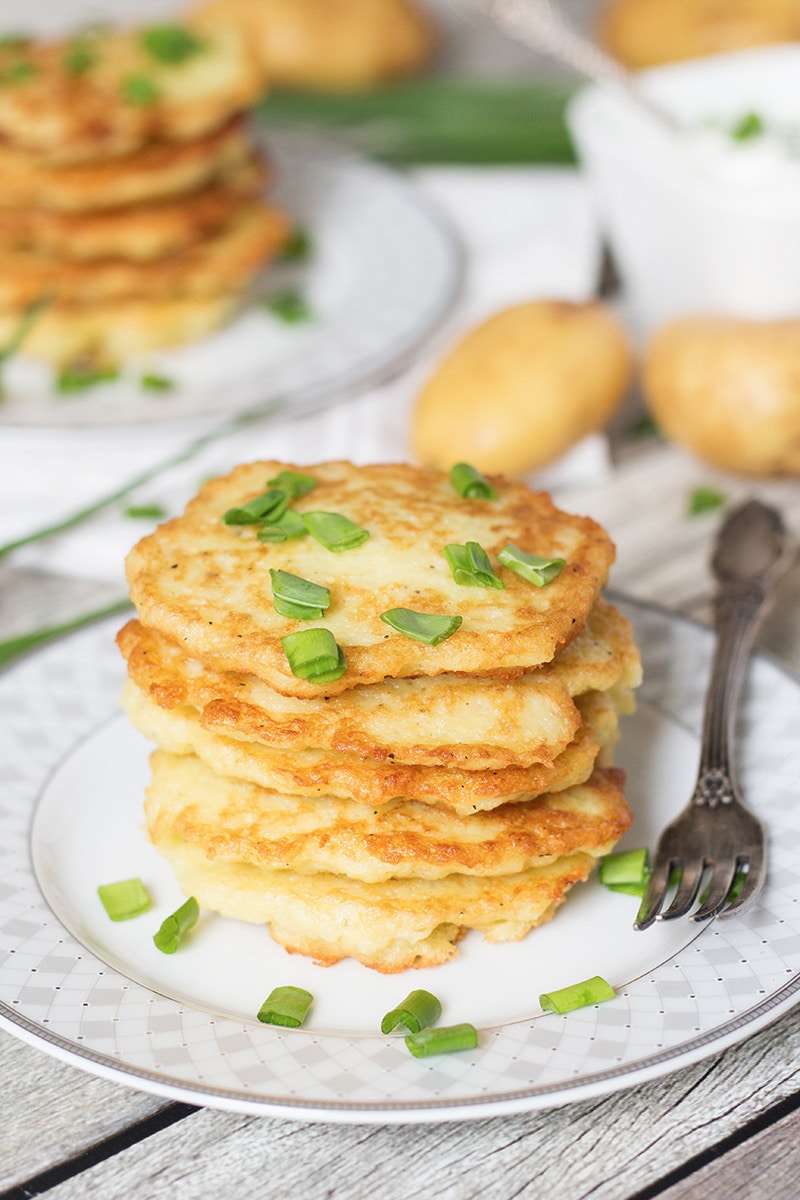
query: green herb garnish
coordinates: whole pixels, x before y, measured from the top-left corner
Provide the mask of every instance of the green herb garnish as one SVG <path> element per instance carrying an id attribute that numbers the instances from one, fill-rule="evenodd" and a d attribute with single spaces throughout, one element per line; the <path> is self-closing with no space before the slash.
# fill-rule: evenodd
<path id="1" fill-rule="evenodd" d="M 397 631 L 412 639 L 431 646 L 437 646 L 455 633 L 464 621 L 460 615 L 443 615 L 419 613 L 404 607 L 399 607 L 380 614 L 380 619 Z"/>
<path id="2" fill-rule="evenodd" d="M 596 976 L 579 983 L 548 993 L 540 994 L 539 1001 L 543 1011 L 561 1014 L 583 1007 L 594 1005 L 615 998 L 616 992 L 602 977 Z"/>
<path id="3" fill-rule="evenodd" d="M 300 515 L 291 509 L 287 509 L 277 520 L 266 524 L 258 530 L 256 536 L 259 541 L 266 543 L 281 543 L 307 535 L 307 530 Z"/>
<path id="4" fill-rule="evenodd" d="M 257 525 L 277 521 L 285 513 L 289 503 L 289 497 L 283 490 L 271 489 L 240 506 L 229 509 L 222 515 L 222 522 L 227 525 Z"/>
<path id="5" fill-rule="evenodd" d="M 267 481 L 267 487 L 284 491 L 294 500 L 307 494 L 318 486 L 318 481 L 312 476 L 306 474 L 284 470 L 275 477 Z"/>
<path id="6" fill-rule="evenodd" d="M 310 258 L 313 248 L 311 236 L 307 230 L 300 228 L 295 228 L 276 261 L 283 263 L 304 263 Z"/>
<path id="7" fill-rule="evenodd" d="M 121 86 L 121 93 L 123 100 L 137 107 L 150 107 L 156 104 L 161 98 L 161 90 L 153 80 L 143 75 L 131 75 L 123 80 Z"/>
<path id="8" fill-rule="evenodd" d="M 0 85 L 7 84 L 16 84 L 21 83 L 32 78 L 38 74 L 38 67 L 32 62 L 22 60 L 10 63 L 0 68 Z"/>
<path id="9" fill-rule="evenodd" d="M 742 142 L 747 141 L 762 135 L 765 131 L 765 127 L 764 122 L 760 115 L 754 112 L 749 112 L 741 117 L 735 124 L 731 130 L 731 137 L 738 142 Z"/>
<path id="10" fill-rule="evenodd" d="M 421 989 L 410 992 L 398 1007 L 388 1012 L 381 1021 L 381 1033 L 387 1034 L 394 1030 L 399 1024 L 403 1024 L 410 1033 L 417 1033 L 422 1029 L 435 1023 L 441 1015 L 442 1009 L 440 1001 L 430 993 Z"/>
<path id="11" fill-rule="evenodd" d="M 297 324 L 309 321 L 312 317 L 312 311 L 304 297 L 297 290 L 286 290 L 264 299 L 264 305 L 267 310 L 286 324 Z"/>
<path id="12" fill-rule="evenodd" d="M 156 947 L 164 953 L 171 954 L 176 952 L 186 934 L 197 922 L 199 915 L 199 906 L 195 897 L 190 897 L 182 906 L 164 920 L 153 938 Z"/>
<path id="13" fill-rule="evenodd" d="M 631 424 L 627 431 L 629 436 L 636 439 L 657 438 L 661 438 L 661 433 L 656 422 L 652 416 L 648 414 L 643 414 L 635 419 Z"/>
<path id="14" fill-rule="evenodd" d="M 28 35 L 17 33 L 8 33 L 0 36 L 0 50 L 19 50 L 27 48 L 32 45 L 33 39 Z"/>
<path id="15" fill-rule="evenodd" d="M 538 587 L 544 586 L 556 578 L 567 564 L 563 558 L 547 558 L 529 554 L 512 545 L 508 545 L 498 555 L 499 562 L 529 582 Z"/>
<path id="16" fill-rule="evenodd" d="M 692 490 L 687 500 L 687 511 L 690 516 L 700 515 L 717 510 L 724 504 L 726 498 L 723 492 L 713 487 L 707 486 L 701 486 Z"/>
<path id="17" fill-rule="evenodd" d="M 154 373 L 147 373 L 141 376 L 140 383 L 141 387 L 145 390 L 156 392 L 174 391 L 175 385 L 174 381 L 167 377 Z"/>
<path id="18" fill-rule="evenodd" d="M 109 918 L 116 922 L 131 919 L 147 911 L 151 906 L 151 899 L 145 886 L 139 877 L 99 886 L 97 893 Z"/>
<path id="19" fill-rule="evenodd" d="M 301 514 L 305 527 L 314 539 L 331 552 L 337 553 L 353 549 L 363 544 L 370 536 L 369 531 L 359 526 L 341 514 L 321 511 L 314 511 Z"/>
<path id="20" fill-rule="evenodd" d="M 314 583 L 296 575 L 277 569 L 270 569 L 274 608 L 280 615 L 299 620 L 321 619 L 330 604 L 330 592 L 328 588 Z"/>
<path id="21" fill-rule="evenodd" d="M 304 989 L 292 986 L 284 986 L 273 989 L 258 1011 L 257 1017 L 260 1022 L 298 1029 L 304 1022 L 313 1001 L 313 995 Z"/>
<path id="22" fill-rule="evenodd" d="M 180 65 L 204 51 L 205 43 L 191 30 L 183 25 L 169 25 L 153 26 L 142 31 L 140 36 L 142 46 L 156 61 L 169 65 Z"/>
<path id="23" fill-rule="evenodd" d="M 63 62 L 65 71 L 70 75 L 78 77 L 84 74 L 95 66 L 97 62 L 97 53 L 96 48 L 85 36 L 76 39 L 68 44 L 65 50 Z"/>
<path id="24" fill-rule="evenodd" d="M 478 1044 L 477 1030 L 472 1024 L 465 1023 L 448 1027 L 428 1028 L 410 1034 L 405 1037 L 406 1046 L 414 1057 L 421 1058 L 439 1054 L 474 1049 Z"/>
<path id="25" fill-rule="evenodd" d="M 4 393 L 2 377 L 2 372 L 5 365 L 21 347 L 36 321 L 50 302 L 50 297 L 39 297 L 28 305 L 24 310 L 15 329 L 4 346 L 0 347 L 0 400 Z"/>
<path id="26" fill-rule="evenodd" d="M 61 369 L 57 377 L 56 384 L 57 391 L 63 394 L 72 394 L 85 391 L 103 383 L 113 381 L 119 378 L 119 370 L 113 366 L 88 362 L 78 361 Z"/>
<path id="27" fill-rule="evenodd" d="M 167 514 L 166 510 L 160 505 L 156 504 L 148 505 L 131 505 L 124 509 L 124 516 L 133 519 L 152 519 L 159 520 L 164 518 Z"/>
<path id="28" fill-rule="evenodd" d="M 451 568 L 455 582 L 463 586 L 491 587 L 502 590 L 506 585 L 495 574 L 486 551 L 477 542 L 467 542 L 466 545 L 451 544 L 444 546 L 444 555 Z"/>
<path id="29" fill-rule="evenodd" d="M 449 472 L 449 479 L 452 486 L 463 498 L 472 499 L 495 499 L 497 495 L 496 491 L 484 476 L 475 468 L 469 464 L 461 462 L 454 465 Z"/>
<path id="30" fill-rule="evenodd" d="M 318 628 L 300 631 L 281 637 L 281 643 L 292 674 L 313 684 L 323 684 L 339 679 L 346 671 L 346 661 L 343 653 L 329 630 Z"/>
<path id="31" fill-rule="evenodd" d="M 598 881 L 610 890 L 643 897 L 650 873 L 649 864 L 649 854 L 646 847 L 634 850 L 616 852 L 601 858 L 598 871 Z"/>

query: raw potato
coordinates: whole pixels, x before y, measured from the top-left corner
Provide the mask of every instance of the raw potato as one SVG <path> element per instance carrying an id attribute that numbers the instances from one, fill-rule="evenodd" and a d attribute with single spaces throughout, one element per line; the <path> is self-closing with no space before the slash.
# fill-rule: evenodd
<path id="1" fill-rule="evenodd" d="M 639 68 L 749 47 L 798 40 L 800 36 L 800 5 L 797 0 L 610 0 L 602 11 L 598 31 L 599 39 L 612 54 L 630 68 Z"/>
<path id="2" fill-rule="evenodd" d="M 722 318 L 685 318 L 662 329 L 652 340 L 645 356 L 643 382 L 645 397 L 662 432 L 708 464 L 737 473 L 757 476 L 800 475 L 800 320 L 764 322 Z"/>
<path id="3" fill-rule="evenodd" d="M 512 475 L 530 472 L 556 459 L 582 437 L 604 425 L 624 397 L 630 381 L 631 359 L 626 337 L 615 317 L 601 304 L 540 301 L 505 309 L 468 334 L 445 358 L 421 392 L 413 418 L 412 440 L 415 453 L 422 464 L 447 469 L 456 461 L 468 461 L 482 471 Z"/>

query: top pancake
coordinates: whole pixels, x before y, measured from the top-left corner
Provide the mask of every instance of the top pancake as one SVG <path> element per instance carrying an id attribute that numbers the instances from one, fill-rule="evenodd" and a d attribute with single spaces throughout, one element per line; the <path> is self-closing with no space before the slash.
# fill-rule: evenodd
<path id="1" fill-rule="evenodd" d="M 181 645 L 186 653 L 215 669 L 252 673 L 282 694 L 300 697 L 330 695 L 389 677 L 407 677 L 450 672 L 510 677 L 548 661 L 581 630 L 605 579 L 615 551 L 609 538 L 595 522 L 558 511 L 546 494 L 533 492 L 523 484 L 496 478 L 497 500 L 461 499 L 443 473 L 396 463 L 356 467 L 344 461 L 299 468 L 267 460 L 245 465 L 206 485 L 181 516 L 163 525 L 131 550 L 126 564 L 132 599 L 144 623 Z M 258 542 L 254 529 L 224 526 L 221 515 L 263 492 L 267 482 L 285 468 L 314 475 L 317 488 L 293 503 L 297 511 L 339 512 L 370 532 L 369 540 L 354 549 L 334 554 L 308 536 L 277 545 Z M 511 543 L 532 554 L 563 557 L 568 564 L 552 582 L 539 589 L 503 567 L 496 567 L 505 589 L 463 587 L 455 582 L 442 551 L 447 543 L 479 542 L 495 564 L 499 550 Z M 293 676 L 279 639 L 314 625 L 329 629 L 345 654 L 348 668 L 339 680 L 319 686 Z M 331 603 L 323 621 L 300 622 L 279 616 L 272 603 L 269 568 L 281 569 L 330 588 Z M 460 629 L 441 644 L 432 648 L 395 631 L 380 620 L 380 613 L 396 607 L 464 617 Z"/>
<path id="2" fill-rule="evenodd" d="M 179 35 L 185 49 L 175 48 L 175 36 L 152 40 L 146 30 L 102 30 L 64 41 L 0 48 L 0 135 L 18 149 L 48 156 L 50 163 L 75 163 L 133 153 L 154 139 L 187 140 L 210 133 L 256 100 L 264 88 L 263 70 L 253 57 L 241 32 L 231 26 L 218 25 L 203 31 L 200 38 L 186 31 Z M 76 72 L 74 62 L 86 64 Z"/>

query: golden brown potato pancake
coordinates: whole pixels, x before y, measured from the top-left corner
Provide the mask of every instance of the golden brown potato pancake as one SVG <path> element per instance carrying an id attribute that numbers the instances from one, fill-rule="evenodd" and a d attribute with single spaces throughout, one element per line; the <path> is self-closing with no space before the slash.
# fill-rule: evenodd
<path id="1" fill-rule="evenodd" d="M 127 557 L 127 573 L 132 598 L 143 623 L 165 635 L 210 668 L 253 674 L 282 694 L 303 697 L 334 695 L 359 684 L 371 684 L 387 678 L 458 673 L 514 676 L 547 661 L 581 631 L 606 577 L 614 552 L 612 541 L 594 521 L 561 513 L 547 495 L 497 477 L 495 500 L 466 500 L 457 494 L 444 473 L 397 463 L 357 467 L 345 461 L 291 469 L 313 474 L 318 486 L 293 504 L 298 512 L 319 511 L 340 513 L 370 533 L 366 543 L 336 554 L 308 536 L 277 545 L 258 542 L 254 528 L 224 525 L 223 513 L 259 495 L 286 464 L 268 461 L 249 464 L 205 485 L 183 514 L 138 543 Z M 504 589 L 459 586 L 442 552 L 447 543 L 478 542 L 494 561 L 508 543 L 537 556 L 565 558 L 566 566 L 552 582 L 538 588 L 506 568 L 497 567 Z M 347 669 L 339 680 L 318 686 L 292 675 L 280 639 L 300 628 L 327 627 L 345 654 Z M 301 622 L 278 615 L 272 603 L 269 569 L 275 567 L 330 588 L 332 601 L 323 621 Z M 462 616 L 462 627 L 439 646 L 427 646 L 386 626 L 380 614 L 398 606 L 424 613 Z"/>

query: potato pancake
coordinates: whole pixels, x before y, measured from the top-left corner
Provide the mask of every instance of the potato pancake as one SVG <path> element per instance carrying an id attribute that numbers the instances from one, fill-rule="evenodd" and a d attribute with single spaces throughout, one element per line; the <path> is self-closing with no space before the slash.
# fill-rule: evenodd
<path id="1" fill-rule="evenodd" d="M 356 685 L 412 676 L 460 673 L 510 677 L 547 662 L 582 630 L 615 555 L 611 539 L 594 521 L 561 513 L 546 494 L 533 492 L 523 484 L 495 477 L 496 500 L 462 499 L 443 473 L 396 463 L 357 467 L 344 461 L 299 468 L 269 461 L 240 466 L 229 475 L 206 484 L 181 516 L 164 524 L 130 551 L 126 566 L 131 595 L 142 622 L 181 645 L 187 654 L 214 669 L 253 674 L 284 695 L 303 697 L 334 695 Z M 287 469 L 312 475 L 317 486 L 292 504 L 297 513 L 321 512 L 345 517 L 370 535 L 358 547 L 335 554 L 310 535 L 274 545 L 258 541 L 255 528 L 223 524 L 223 514 L 263 494 L 270 479 Z M 566 566 L 547 586 L 537 587 L 502 565 L 497 570 L 502 589 L 457 584 L 443 552 L 445 544 L 478 543 L 495 563 L 499 552 L 510 544 L 531 555 L 565 559 Z M 329 630 L 344 654 L 347 671 L 338 679 L 317 685 L 292 674 L 280 638 L 316 626 Z M 280 615 L 273 606 L 269 568 L 277 568 L 330 589 L 330 605 L 323 620 L 299 621 Z M 386 625 L 380 614 L 398 608 L 464 619 L 459 629 L 439 645 L 426 645 Z"/>

